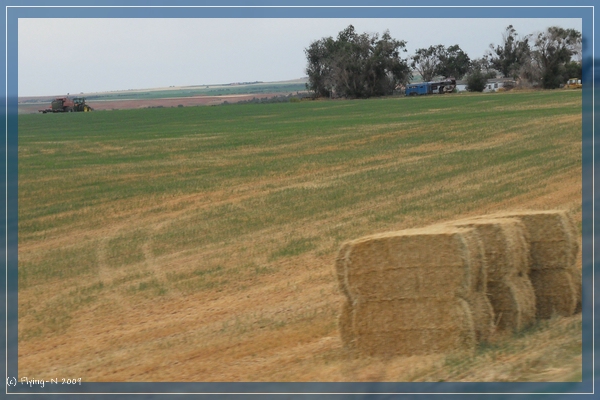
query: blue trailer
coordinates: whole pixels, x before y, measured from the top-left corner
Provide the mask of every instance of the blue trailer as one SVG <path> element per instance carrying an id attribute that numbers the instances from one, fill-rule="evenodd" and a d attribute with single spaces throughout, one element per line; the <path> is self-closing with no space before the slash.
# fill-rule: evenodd
<path id="1" fill-rule="evenodd" d="M 410 84 L 406 85 L 405 94 L 406 96 L 410 96 L 432 94 L 438 94 L 450 93 L 455 89 L 456 85 L 456 80 L 453 78 L 449 78 L 443 81 L 425 82 Z"/>
<path id="2" fill-rule="evenodd" d="M 410 84 L 406 86 L 405 93 L 406 96 L 415 95 L 419 95 L 430 94 L 431 92 L 431 86 L 429 82 L 421 82 L 423 83 Z"/>

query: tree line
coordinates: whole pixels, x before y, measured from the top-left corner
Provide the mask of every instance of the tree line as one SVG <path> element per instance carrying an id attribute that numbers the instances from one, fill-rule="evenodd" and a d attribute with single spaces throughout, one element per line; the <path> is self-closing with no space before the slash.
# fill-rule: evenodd
<path id="1" fill-rule="evenodd" d="M 438 45 L 417 49 L 413 55 L 402 58 L 403 53 L 407 53 L 406 41 L 393 39 L 387 29 L 382 35 L 356 32 L 354 26 L 350 25 L 334 37 L 325 37 L 312 42 L 305 50 L 307 61 L 306 71 L 308 78 L 307 89 L 318 97 L 334 97 L 363 98 L 393 94 L 394 90 L 409 83 L 414 73 L 418 73 L 424 81 L 432 81 L 435 77 L 466 79 L 469 91 L 483 91 L 488 79 L 500 76 L 547 89 L 557 88 L 569 78 L 581 78 L 582 72 L 581 62 L 582 36 L 580 31 L 553 26 L 542 32 L 521 37 L 511 24 L 502 35 L 502 42 L 497 45 L 491 44 L 484 56 L 478 59 L 471 59 L 457 44 L 449 47 Z"/>

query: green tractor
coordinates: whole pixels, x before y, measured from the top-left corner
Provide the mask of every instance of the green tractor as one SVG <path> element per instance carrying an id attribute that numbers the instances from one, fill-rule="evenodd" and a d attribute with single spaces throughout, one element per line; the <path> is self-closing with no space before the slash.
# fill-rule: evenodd
<path id="1" fill-rule="evenodd" d="M 80 97 L 78 98 L 74 98 L 73 101 L 73 111 L 78 112 L 86 112 L 93 111 L 93 108 L 86 104 L 85 102 L 85 98 Z"/>
<path id="2" fill-rule="evenodd" d="M 60 97 L 54 99 L 51 103 L 51 108 L 43 109 L 38 112 L 46 113 L 50 112 L 54 113 L 63 112 L 86 112 L 93 111 L 93 108 L 85 103 L 85 98 L 80 97 L 71 99 L 67 97 Z"/>

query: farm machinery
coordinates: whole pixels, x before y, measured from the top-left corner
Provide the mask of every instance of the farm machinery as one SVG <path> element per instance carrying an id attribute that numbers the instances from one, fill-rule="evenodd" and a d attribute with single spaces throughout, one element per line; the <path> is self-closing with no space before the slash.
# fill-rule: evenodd
<path id="1" fill-rule="evenodd" d="M 51 103 L 51 108 L 43 109 L 38 112 L 46 113 L 50 112 L 54 113 L 61 112 L 86 112 L 93 111 L 93 108 L 88 105 L 83 97 L 79 97 L 71 99 L 68 97 L 59 97 L 54 99 Z"/>
<path id="2" fill-rule="evenodd" d="M 565 89 L 580 89 L 582 88 L 582 84 L 580 79 L 576 78 L 570 78 L 564 86 Z"/>

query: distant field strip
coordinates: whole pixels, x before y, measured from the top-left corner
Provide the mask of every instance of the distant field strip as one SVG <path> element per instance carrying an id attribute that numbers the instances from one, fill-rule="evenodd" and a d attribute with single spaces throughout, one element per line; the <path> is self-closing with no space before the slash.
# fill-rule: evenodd
<path id="1" fill-rule="evenodd" d="M 47 371 L 49 360 L 56 360 L 56 372 L 111 380 L 119 375 L 111 365 L 132 352 L 153 352 L 147 360 L 128 363 L 133 380 L 157 377 L 158 368 L 166 371 L 165 379 L 175 379 L 182 364 L 190 368 L 186 380 L 205 372 L 208 380 L 230 378 L 226 367 L 212 369 L 189 350 L 200 343 L 213 359 L 230 366 L 266 349 L 260 341 L 277 332 L 283 351 L 290 351 L 292 343 L 305 343 L 316 349 L 333 345 L 323 337 L 337 337 L 337 315 L 341 302 L 332 265 L 341 242 L 375 233 L 536 204 L 567 208 L 581 219 L 581 92 L 555 91 L 461 94 L 428 97 L 149 109 L 19 116 L 19 305 L 20 373 L 34 375 Z M 64 339 L 97 335 L 107 355 L 95 365 L 82 344 L 67 350 Z M 278 364 L 271 358 L 264 360 L 266 378 L 301 379 L 305 372 L 285 378 L 272 371 Z M 151 307 L 156 322 L 144 320 L 143 307 Z M 194 315 L 186 320 L 174 317 L 184 308 Z M 258 376 L 239 370 L 241 380 Z M 116 317 L 133 309 L 131 320 Z M 241 350 L 231 353 L 228 343 L 235 343 Z"/>

